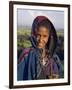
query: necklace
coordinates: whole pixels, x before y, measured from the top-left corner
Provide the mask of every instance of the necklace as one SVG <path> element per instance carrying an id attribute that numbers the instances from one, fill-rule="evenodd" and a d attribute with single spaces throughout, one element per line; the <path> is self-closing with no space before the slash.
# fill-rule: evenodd
<path id="1" fill-rule="evenodd" d="M 43 57 L 43 63 L 42 61 L 43 67 L 46 63 L 46 62 Z"/>
<path id="2" fill-rule="evenodd" d="M 48 60 L 48 52 L 46 48 L 43 48 L 39 54 L 39 60 L 41 65 L 44 66 L 47 64 Z"/>

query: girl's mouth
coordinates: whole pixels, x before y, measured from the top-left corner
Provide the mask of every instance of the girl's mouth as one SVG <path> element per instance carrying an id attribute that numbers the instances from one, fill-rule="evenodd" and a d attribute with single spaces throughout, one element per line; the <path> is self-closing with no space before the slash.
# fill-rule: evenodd
<path id="1" fill-rule="evenodd" d="M 40 43 L 39 42 L 38 47 L 44 47 L 44 43 Z"/>

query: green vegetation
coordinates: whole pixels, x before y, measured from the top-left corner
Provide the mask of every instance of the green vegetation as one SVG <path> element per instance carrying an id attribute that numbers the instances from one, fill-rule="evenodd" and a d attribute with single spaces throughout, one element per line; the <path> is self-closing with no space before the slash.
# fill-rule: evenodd
<path id="1" fill-rule="evenodd" d="M 29 39 L 31 32 L 31 30 L 25 29 L 18 29 L 17 32 L 17 44 L 18 48 L 22 47 L 23 48 L 31 47 L 31 43 Z"/>
<path id="2" fill-rule="evenodd" d="M 24 29 L 18 29 L 17 31 L 17 35 L 29 35 L 30 37 L 31 31 L 32 30 Z"/>
<path id="3" fill-rule="evenodd" d="M 20 28 L 22 29 L 18 29 L 17 32 L 17 46 L 20 47 L 27 48 L 25 47 L 30 47 L 31 45 L 31 43 L 29 39 L 27 38 L 29 38 L 31 34 L 31 30 L 30 29 L 26 29 Z M 60 29 L 57 33 L 58 36 L 63 36 L 64 34 L 65 33 L 61 30 L 60 32 Z"/>
<path id="4" fill-rule="evenodd" d="M 64 36 L 64 32 L 62 31 L 57 31 L 57 35 L 60 36 Z"/>

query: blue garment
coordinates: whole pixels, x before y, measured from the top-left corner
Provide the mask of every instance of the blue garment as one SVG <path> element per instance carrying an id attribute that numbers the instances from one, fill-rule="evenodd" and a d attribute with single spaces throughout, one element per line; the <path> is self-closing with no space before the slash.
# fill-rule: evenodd
<path id="1" fill-rule="evenodd" d="M 22 61 L 18 64 L 18 68 L 17 72 L 18 70 L 17 76 L 17 80 L 29 80 L 44 79 L 49 79 L 49 76 L 51 76 L 51 63 L 52 65 L 52 74 L 55 75 L 59 75 L 59 78 L 63 77 L 62 76 L 62 67 L 60 62 L 57 56 L 55 55 L 54 54 L 54 58 L 49 59 L 48 65 L 46 67 L 44 71 L 44 74 L 46 75 L 42 75 L 42 71 L 43 67 L 42 69 L 43 65 L 41 68 L 41 65 L 39 61 L 39 49 L 35 48 L 37 49 L 32 49 L 28 54 L 28 55 L 24 57 Z"/>

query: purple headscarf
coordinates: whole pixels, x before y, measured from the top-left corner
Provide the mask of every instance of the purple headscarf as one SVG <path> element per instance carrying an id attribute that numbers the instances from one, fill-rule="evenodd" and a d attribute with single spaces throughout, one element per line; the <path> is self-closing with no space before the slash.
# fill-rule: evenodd
<path id="1" fill-rule="evenodd" d="M 49 32 L 50 30 L 50 35 L 49 40 L 47 44 L 47 47 L 50 52 L 51 55 L 53 55 L 55 49 L 57 44 L 57 36 L 56 31 L 51 21 L 45 16 L 37 16 L 34 20 L 32 26 L 31 36 L 31 40 L 32 46 L 36 48 L 36 44 L 37 42 L 36 37 L 37 27 L 38 29 L 39 25 L 43 25 L 44 24 L 45 25 L 46 23 L 46 27 L 47 25 Z"/>

